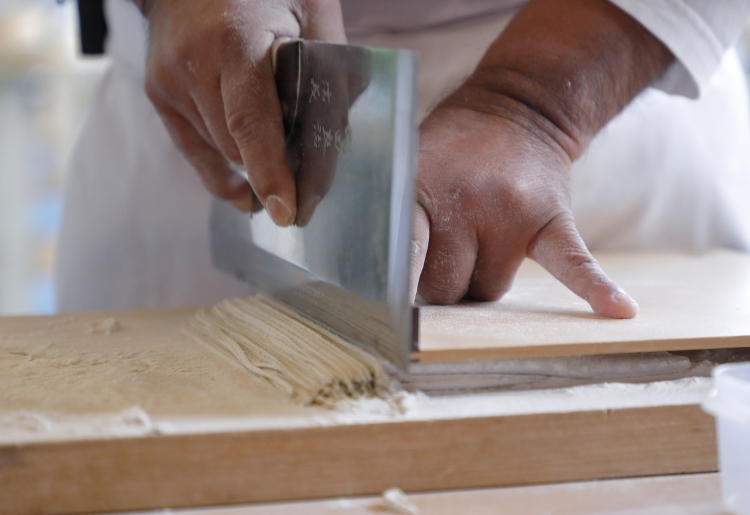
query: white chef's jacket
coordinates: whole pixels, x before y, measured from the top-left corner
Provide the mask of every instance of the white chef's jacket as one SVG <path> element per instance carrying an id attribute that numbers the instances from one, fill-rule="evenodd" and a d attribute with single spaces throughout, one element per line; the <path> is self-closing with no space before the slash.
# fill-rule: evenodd
<path id="1" fill-rule="evenodd" d="M 698 250 L 721 246 L 750 251 L 750 107 L 744 78 L 736 55 L 730 49 L 750 14 L 750 0 L 611 0 L 662 40 L 678 59 L 664 75 L 600 132 L 572 169 L 572 207 L 579 230 L 591 250 L 679 249 Z M 210 261 L 208 223 L 210 198 L 194 171 L 173 144 L 144 92 L 146 25 L 133 3 L 126 0 L 107 0 L 106 9 L 110 32 L 107 48 L 113 59 L 69 161 L 66 181 L 63 223 L 59 240 L 56 269 L 58 303 L 60 311 L 100 310 L 210 304 L 227 297 L 247 294 L 247 286 L 213 269 Z M 420 115 L 467 76 L 522 2 L 514 0 L 343 0 L 342 5 L 350 42 L 411 48 L 420 52 Z"/>

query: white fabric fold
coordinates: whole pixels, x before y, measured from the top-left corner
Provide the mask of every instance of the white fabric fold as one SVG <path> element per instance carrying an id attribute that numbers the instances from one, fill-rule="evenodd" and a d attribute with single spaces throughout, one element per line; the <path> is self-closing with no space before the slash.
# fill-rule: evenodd
<path id="1" fill-rule="evenodd" d="M 655 36 L 674 54 L 676 61 L 652 86 L 669 93 L 681 95 L 690 98 L 697 98 L 704 92 L 720 65 L 724 54 L 736 41 L 750 16 L 750 0 L 609 0 L 638 21 Z"/>

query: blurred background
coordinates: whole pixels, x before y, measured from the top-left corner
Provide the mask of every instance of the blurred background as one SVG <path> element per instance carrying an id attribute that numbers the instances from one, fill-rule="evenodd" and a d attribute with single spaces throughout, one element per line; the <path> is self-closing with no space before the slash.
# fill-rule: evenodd
<path id="1" fill-rule="evenodd" d="M 60 3 L 53 0 L 0 0 L 0 314 L 50 313 L 55 311 L 54 290 L 52 272 L 56 236 L 60 221 L 64 161 L 83 120 L 97 84 L 107 65 L 105 58 L 84 58 L 79 55 L 77 10 L 75 2 L 70 0 Z"/>
<path id="2" fill-rule="evenodd" d="M 64 164 L 69 150 L 84 119 L 98 82 L 107 67 L 107 58 L 82 57 L 79 52 L 77 11 L 74 0 L 0 0 L 0 314 L 42 314 L 55 312 L 53 269 L 56 235 L 60 224 L 62 187 L 64 179 Z M 750 78 L 750 25 L 737 45 Z"/>

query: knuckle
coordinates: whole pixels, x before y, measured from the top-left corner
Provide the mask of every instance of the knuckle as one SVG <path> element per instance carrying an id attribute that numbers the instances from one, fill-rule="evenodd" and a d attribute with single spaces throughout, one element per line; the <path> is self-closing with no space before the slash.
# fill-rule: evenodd
<path id="1" fill-rule="evenodd" d="M 557 233 L 557 237 L 561 243 L 562 250 L 572 259 L 586 259 L 593 262 L 593 259 L 587 249 L 576 227 L 572 217 L 568 212 L 555 217 L 555 226 L 552 230 Z"/>
<path id="2" fill-rule="evenodd" d="M 576 275 L 589 275 L 593 272 L 594 273 L 598 272 L 599 268 L 598 262 L 589 254 L 578 249 L 573 249 L 566 255 L 570 272 Z"/>
<path id="3" fill-rule="evenodd" d="M 444 286 L 424 285 L 420 284 L 419 289 L 419 293 L 429 304 L 449 305 L 458 303 L 466 294 L 466 290 L 453 290 Z"/>
<path id="4" fill-rule="evenodd" d="M 421 209 L 427 219 L 431 218 L 429 214 L 435 212 L 436 199 L 430 187 L 426 184 L 422 175 L 417 175 L 415 187 L 415 205 Z"/>
<path id="5" fill-rule="evenodd" d="M 166 48 L 164 55 L 166 62 L 180 70 L 189 71 L 188 68 L 200 61 L 208 63 L 213 61 L 218 48 L 225 48 L 216 44 L 222 42 L 220 38 L 227 29 L 226 24 L 220 22 L 218 26 L 215 22 L 205 22 L 198 25 L 192 25 L 190 34 L 185 33 L 172 40 Z"/>
<path id="6" fill-rule="evenodd" d="M 206 34 L 210 39 L 207 41 L 213 40 L 218 47 L 226 49 L 231 49 L 233 48 L 237 38 L 237 33 L 230 27 L 223 23 L 214 29 L 212 34 Z"/>
<path id="7" fill-rule="evenodd" d="M 241 145 L 246 145 L 254 143 L 257 139 L 258 134 L 262 132 L 264 123 L 255 112 L 249 108 L 237 109 L 227 112 L 226 117 L 227 128 L 231 136 Z"/>
<path id="8" fill-rule="evenodd" d="M 214 28 L 211 32 L 220 48 L 229 49 L 233 48 L 247 38 L 241 27 L 222 19 L 219 24 L 219 26 Z"/>
<path id="9" fill-rule="evenodd" d="M 429 302 L 435 304 L 454 304 L 460 301 L 468 292 L 468 281 L 462 280 L 454 269 L 450 269 L 436 270 L 434 266 L 427 265 L 423 272 L 419 287 L 419 292 L 422 297 Z"/>
<path id="10" fill-rule="evenodd" d="M 515 181 L 505 186 L 506 194 L 506 203 L 509 208 L 520 213 L 526 213 L 535 212 L 538 204 L 540 204 L 540 200 L 545 198 L 542 187 L 532 181 Z"/>
<path id="11" fill-rule="evenodd" d="M 425 300 L 431 304 L 440 304 L 445 305 L 458 303 L 466 294 L 466 289 L 454 289 L 445 284 L 437 284 L 433 281 L 424 281 L 419 284 L 419 293 L 422 297 Z"/>

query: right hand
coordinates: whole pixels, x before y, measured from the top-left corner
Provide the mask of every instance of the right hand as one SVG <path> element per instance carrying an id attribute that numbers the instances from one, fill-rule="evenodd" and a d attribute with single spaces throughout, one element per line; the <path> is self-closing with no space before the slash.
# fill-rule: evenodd
<path id="1" fill-rule="evenodd" d="M 206 188 L 216 196 L 231 201 L 239 210 L 248 211 L 253 208 L 253 193 L 277 225 L 285 226 L 295 222 L 297 210 L 295 180 L 285 161 L 284 135 L 280 108 L 270 58 L 270 48 L 275 38 L 288 37 L 342 43 L 346 42 L 339 0 L 141 0 L 138 5 L 151 23 L 146 78 L 146 93 L 156 108 L 173 140 L 198 172 Z M 231 164 L 245 166 L 249 182 L 232 170 Z"/>

